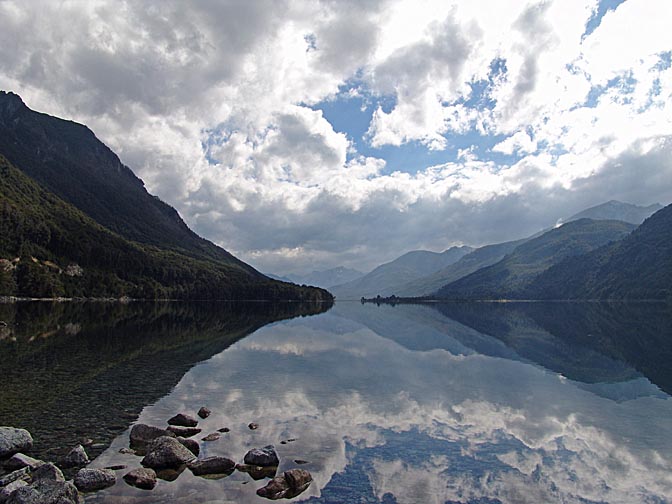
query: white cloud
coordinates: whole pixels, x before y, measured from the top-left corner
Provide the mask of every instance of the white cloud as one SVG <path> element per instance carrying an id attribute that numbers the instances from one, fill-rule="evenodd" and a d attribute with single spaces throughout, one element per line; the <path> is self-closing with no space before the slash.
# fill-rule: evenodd
<path id="1" fill-rule="evenodd" d="M 187 7 L 183 3 L 23 2 L 1 1 L 0 88 L 17 91 L 32 108 L 86 123 L 144 179 L 150 190 L 175 206 L 194 229 L 265 270 L 279 273 L 344 264 L 364 270 L 413 248 L 443 249 L 458 242 L 477 245 L 531 234 L 586 206 L 614 198 L 640 203 L 672 200 L 670 157 L 672 69 L 661 63 L 661 55 L 672 49 L 667 33 L 672 8 L 666 0 L 628 0 L 605 15 L 599 27 L 584 38 L 585 25 L 596 7 L 595 0 L 424 2 L 374 1 L 344 6 L 341 2 L 250 2 L 243 4 L 198 3 Z M 388 104 L 375 108 L 365 139 L 348 138 L 309 106 L 338 94 L 340 86 L 355 82 L 345 93 L 371 100 L 386 96 Z M 407 174 L 386 169 L 385 150 L 410 143 L 451 153 L 454 135 L 472 138 L 476 148 L 460 147 L 454 161 Z M 494 134 L 503 136 L 491 151 L 516 156 L 511 166 L 494 164 L 478 142 L 488 142 Z M 378 155 L 356 153 L 355 139 L 382 149 Z M 506 70 L 493 73 L 493 61 Z"/>

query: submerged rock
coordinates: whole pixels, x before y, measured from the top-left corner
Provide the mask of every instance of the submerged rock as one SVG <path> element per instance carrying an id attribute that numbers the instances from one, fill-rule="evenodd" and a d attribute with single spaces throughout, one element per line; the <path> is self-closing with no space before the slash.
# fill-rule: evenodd
<path id="1" fill-rule="evenodd" d="M 248 451 L 244 458 L 244 463 L 250 465 L 265 467 L 279 465 L 279 459 L 277 454 L 273 445 L 268 445 L 263 448 L 258 448 Z"/>
<path id="2" fill-rule="evenodd" d="M 160 437 L 166 436 L 171 437 L 175 437 L 175 434 L 165 429 L 144 424 L 135 424 L 131 430 L 130 435 L 130 441 L 131 447 L 144 447 Z"/>
<path id="3" fill-rule="evenodd" d="M 230 429 L 227 427 L 222 428 L 218 429 L 218 432 L 222 433 L 226 433 L 230 432 Z"/>
<path id="4" fill-rule="evenodd" d="M 194 427 L 198 425 L 198 420 L 188 415 L 183 413 L 179 413 L 168 420 L 168 425 L 187 427 Z"/>
<path id="5" fill-rule="evenodd" d="M 172 433 L 176 436 L 187 438 L 191 437 L 202 432 L 202 429 L 193 427 L 168 426 L 167 430 Z"/>
<path id="6" fill-rule="evenodd" d="M 202 437 L 202 441 L 206 441 L 209 442 L 218 440 L 222 436 L 218 433 L 217 432 L 209 434 L 203 438 Z"/>
<path id="7" fill-rule="evenodd" d="M 4 463 L 4 468 L 7 470 L 13 470 L 20 469 L 24 467 L 29 467 L 30 469 L 34 469 L 45 463 L 40 460 L 33 458 L 21 453 L 17 453 Z"/>
<path id="8" fill-rule="evenodd" d="M 32 448 L 33 442 L 32 436 L 27 430 L 13 427 L 0 427 L 0 458 L 8 457 L 16 453 L 27 451 Z"/>
<path id="9" fill-rule="evenodd" d="M 204 419 L 210 416 L 211 412 L 211 410 L 205 407 L 201 407 L 197 413 L 200 418 Z"/>
<path id="10" fill-rule="evenodd" d="M 60 481 L 65 481 L 64 475 L 61 470 L 52 463 L 47 463 L 40 466 L 32 472 L 32 480 L 35 481 L 39 480 Z"/>
<path id="11" fill-rule="evenodd" d="M 231 474 L 234 470 L 236 466 L 235 462 L 225 457 L 214 456 L 207 458 L 193 461 L 188 464 L 188 467 L 195 476 L 214 474 Z"/>
<path id="12" fill-rule="evenodd" d="M 74 479 L 74 483 L 78 490 L 85 492 L 90 492 L 99 490 L 113 486 L 116 482 L 116 476 L 113 470 L 107 469 L 82 468 L 76 475 Z"/>
<path id="13" fill-rule="evenodd" d="M 165 436 L 157 439 L 149 446 L 147 455 L 141 461 L 142 465 L 153 469 L 174 468 L 187 463 L 195 458 L 193 454 L 175 438 Z"/>
<path id="14" fill-rule="evenodd" d="M 200 452 L 200 446 L 197 441 L 193 439 L 189 439 L 181 437 L 178 437 L 177 440 L 190 451 L 195 455 L 193 456 L 198 456 Z"/>
<path id="15" fill-rule="evenodd" d="M 281 498 L 290 499 L 296 497 L 308 488 L 312 481 L 312 476 L 308 471 L 301 469 L 292 469 L 283 473 L 283 475 L 272 479 L 266 486 L 257 490 L 257 495 L 272 500 L 283 499 Z"/>
<path id="16" fill-rule="evenodd" d="M 79 504 L 80 500 L 78 490 L 73 484 L 69 482 L 46 480 L 40 480 L 30 485 L 21 487 L 11 493 L 5 504 Z"/>
<path id="17" fill-rule="evenodd" d="M 83 446 L 82 445 L 78 445 L 68 453 L 63 460 L 61 465 L 65 468 L 78 467 L 84 466 L 90 462 L 89 458 Z"/>
<path id="18" fill-rule="evenodd" d="M 257 423 L 252 422 L 248 424 L 248 428 L 251 430 L 255 430 L 259 427 Z"/>
<path id="19" fill-rule="evenodd" d="M 138 488 L 150 490 L 153 489 L 157 482 L 156 474 L 154 470 L 147 468 L 139 468 L 131 471 L 122 477 L 127 484 Z"/>

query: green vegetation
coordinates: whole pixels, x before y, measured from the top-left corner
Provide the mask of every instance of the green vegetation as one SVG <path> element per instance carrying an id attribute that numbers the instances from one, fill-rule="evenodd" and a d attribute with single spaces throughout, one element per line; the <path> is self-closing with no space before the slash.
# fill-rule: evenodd
<path id="1" fill-rule="evenodd" d="M 570 258 L 556 265 L 537 278 L 526 290 L 526 294 L 537 299 L 627 299 L 672 300 L 672 205 L 668 205 L 649 218 L 631 234 L 620 241 L 605 246 L 579 257 Z"/>
<path id="2" fill-rule="evenodd" d="M 481 269 L 441 288 L 436 295 L 440 298 L 455 299 L 520 299 L 526 297 L 528 287 L 536 277 L 552 266 L 571 256 L 578 256 L 623 237 L 634 229 L 634 225 L 618 221 L 596 221 L 588 219 L 581 219 L 566 224 L 519 245 L 514 251 L 495 264 Z"/>
<path id="3" fill-rule="evenodd" d="M 31 297 L 109 297 L 203 299 L 330 300 L 331 296 L 325 291 L 271 280 L 236 262 L 227 262 L 196 258 L 187 254 L 130 241 L 102 226 L 79 210 L 43 188 L 0 156 L 0 265 L 0 294 Z"/>

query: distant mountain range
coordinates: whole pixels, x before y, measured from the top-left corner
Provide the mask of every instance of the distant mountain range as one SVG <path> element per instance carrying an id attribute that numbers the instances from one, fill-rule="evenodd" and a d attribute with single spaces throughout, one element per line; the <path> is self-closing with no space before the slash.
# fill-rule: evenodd
<path id="1" fill-rule="evenodd" d="M 409 252 L 390 262 L 380 265 L 369 273 L 353 281 L 331 287 L 330 291 L 339 299 L 358 299 L 363 296 L 367 297 L 376 295 L 394 290 L 398 287 L 422 277 L 429 275 L 454 263 L 473 250 L 470 246 L 462 246 L 460 247 L 453 247 L 441 253 L 419 250 Z"/>
<path id="2" fill-rule="evenodd" d="M 148 193 L 140 179 L 85 126 L 32 111 L 13 93 L 0 93 L 0 294 L 32 297 L 77 296 L 124 296 L 148 298 L 235 299 L 275 299 L 330 300 L 332 296 L 324 290 L 304 288 L 270 279 L 216 245 L 200 237 L 190 230 L 174 209 Z"/>
<path id="3" fill-rule="evenodd" d="M 654 204 L 647 206 L 639 206 L 614 200 L 604 203 L 584 210 L 563 221 L 568 222 L 586 218 L 597 220 L 617 220 L 637 225 L 641 224 L 644 220 L 664 207 L 659 204 Z"/>
<path id="4" fill-rule="evenodd" d="M 435 296 L 446 299 L 482 299 L 521 298 L 528 287 L 541 273 L 569 257 L 582 255 L 608 243 L 621 239 L 635 228 L 635 225 L 619 221 L 600 221 L 588 219 L 582 219 L 568 223 L 521 244 L 497 263 L 480 269 L 439 289 Z"/>

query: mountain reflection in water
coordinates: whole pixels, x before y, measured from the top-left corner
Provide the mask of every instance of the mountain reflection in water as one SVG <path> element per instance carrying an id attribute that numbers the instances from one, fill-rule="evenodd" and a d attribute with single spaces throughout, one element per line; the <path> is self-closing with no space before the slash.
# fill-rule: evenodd
<path id="1" fill-rule="evenodd" d="M 667 502 L 672 492 L 672 403 L 668 394 L 672 387 L 667 363 L 672 355 L 672 318 L 666 305 L 536 304 L 458 304 L 382 306 L 338 303 L 327 313 L 263 325 L 251 321 L 236 335 L 208 344 L 209 351 L 186 356 L 185 345 L 164 348 L 164 357 L 143 359 L 149 370 L 157 373 L 170 362 L 175 372 L 187 373 L 159 394 L 124 398 L 128 410 L 144 405 L 138 421 L 158 426 L 179 411 L 193 414 L 204 404 L 214 412 L 199 424 L 203 436 L 225 426 L 231 429 L 216 442 L 201 442 L 202 456 L 223 455 L 240 462 L 248 449 L 274 443 L 281 458 L 280 471 L 299 466 L 293 461 L 302 459 L 315 480 L 296 502 L 474 503 L 543 502 Z M 265 483 L 240 472 L 216 481 L 197 478 L 187 470 L 174 482 L 160 482 L 152 492 L 133 489 L 120 480 L 115 487 L 86 497 L 86 502 L 260 502 L 254 491 Z M 205 335 L 226 319 L 199 312 L 177 324 L 165 322 L 152 344 L 160 344 L 160 333 Z M 95 467 L 122 464 L 137 468 L 139 458 L 118 453 L 128 442 L 128 428 L 92 463 Z M 122 346 L 100 343 L 99 368 L 120 359 Z M 84 387 L 78 416 L 92 415 Z M 48 355 L 30 360 L 26 342 L 21 363 L 39 365 Z M 117 382 L 119 375 L 100 373 L 98 381 Z M 48 425 L 51 408 L 35 414 Z M 62 330 L 62 352 L 73 345 Z M 106 342 L 106 324 L 100 323 L 100 337 Z M 257 431 L 246 428 L 251 421 L 259 424 Z M 134 377 L 125 375 L 119 390 Z M 136 324 L 148 319 L 138 311 Z M 8 423 L 3 405 L 0 423 Z M 145 343 L 131 340 L 139 350 Z M 73 386 L 58 393 L 69 394 Z"/>

